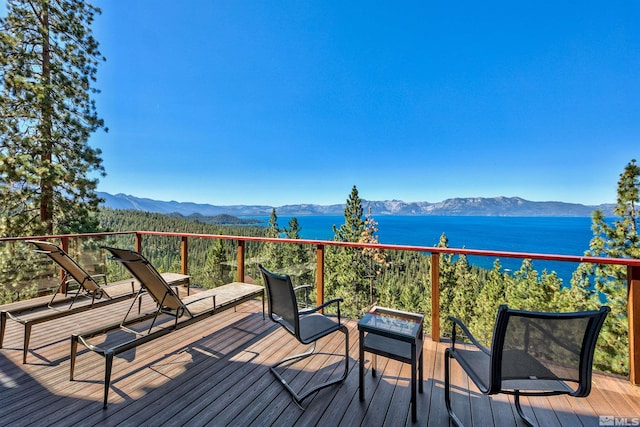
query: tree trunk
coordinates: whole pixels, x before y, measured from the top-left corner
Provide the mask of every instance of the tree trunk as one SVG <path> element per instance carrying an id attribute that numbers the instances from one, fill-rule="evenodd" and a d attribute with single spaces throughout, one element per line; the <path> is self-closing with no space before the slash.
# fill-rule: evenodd
<path id="1" fill-rule="evenodd" d="M 41 165 L 46 168 L 52 166 L 52 126 L 51 83 L 50 52 L 49 15 L 47 6 L 43 9 L 42 22 L 43 32 L 42 55 L 42 77 L 44 85 L 44 93 L 43 102 L 41 110 L 42 115 L 41 128 L 42 139 L 41 156 Z M 53 185 L 47 173 L 41 177 L 40 184 L 41 193 L 40 208 L 40 219 L 47 234 L 53 234 L 53 211 L 52 207 L 53 201 Z"/>

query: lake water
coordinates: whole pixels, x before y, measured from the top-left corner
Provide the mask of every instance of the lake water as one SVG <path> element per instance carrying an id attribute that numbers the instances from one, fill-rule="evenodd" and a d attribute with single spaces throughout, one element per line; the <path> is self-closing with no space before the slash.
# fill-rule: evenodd
<path id="1" fill-rule="evenodd" d="M 423 246 L 436 246 L 443 232 L 447 237 L 451 248 L 458 248 L 582 256 L 589 246 L 592 235 L 590 217 L 484 217 L 456 216 L 380 216 L 374 218 L 378 223 L 378 239 L 380 243 Z M 296 216 L 301 228 L 301 236 L 306 239 L 332 240 L 334 235 L 332 225 L 339 226 L 344 223 L 344 216 Z M 538 270 L 555 271 L 568 285 L 572 272 L 577 268 L 577 263 L 534 261 L 534 267 Z M 492 268 L 495 258 L 474 256 L 469 258 L 470 262 L 485 268 Z M 523 260 L 503 258 L 500 261 L 504 269 L 518 270 Z M 279 227 L 287 226 L 291 217 L 283 216 L 278 218 Z M 258 217 L 266 227 L 269 217 Z"/>

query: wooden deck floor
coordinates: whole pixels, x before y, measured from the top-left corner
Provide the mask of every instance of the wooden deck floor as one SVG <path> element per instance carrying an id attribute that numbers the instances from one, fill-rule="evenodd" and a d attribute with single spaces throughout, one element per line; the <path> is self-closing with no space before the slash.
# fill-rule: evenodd
<path id="1" fill-rule="evenodd" d="M 365 402 L 358 400 L 358 337 L 355 321 L 347 321 L 350 332 L 350 372 L 344 384 L 325 389 L 305 400 L 306 411 L 299 409 L 269 371 L 268 366 L 290 353 L 303 350 L 284 331 L 262 317 L 260 301 L 252 301 L 191 326 L 122 354 L 115 359 L 108 408 L 102 409 L 104 367 L 102 358 L 85 350 L 79 354 L 74 381 L 69 381 L 69 337 L 72 332 L 87 329 L 122 316 L 126 303 L 53 321 L 33 329 L 28 365 L 21 365 L 22 329 L 14 322 L 9 322 L 4 349 L 0 350 L 0 425 L 75 425 L 131 425 L 246 426 L 253 425 L 392 426 L 411 425 L 409 402 L 410 398 L 408 365 L 378 358 L 380 374 L 374 379 L 367 370 Z M 624 380 L 596 374 L 591 395 L 585 399 L 558 397 L 524 399 L 525 410 L 545 426 L 599 426 L 599 416 L 640 417 L 640 390 Z M 487 426 L 522 426 L 509 397 L 503 396 L 488 398 L 478 393 L 465 375 L 453 363 L 454 407 L 466 425 Z M 448 426 L 443 394 L 443 353 L 446 343 L 434 343 L 427 339 L 424 350 L 425 376 L 424 393 L 418 395 L 418 425 Z M 319 355 L 296 365 L 288 371 L 294 388 L 336 374 L 340 361 Z M 336 339 L 320 340 L 323 352 L 341 351 L 343 334 L 334 334 Z"/>

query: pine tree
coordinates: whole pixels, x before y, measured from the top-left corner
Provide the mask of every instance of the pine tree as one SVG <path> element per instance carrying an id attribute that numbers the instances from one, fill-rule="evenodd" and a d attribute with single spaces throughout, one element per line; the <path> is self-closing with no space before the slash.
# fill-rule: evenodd
<path id="1" fill-rule="evenodd" d="M 310 283 L 312 280 L 312 272 L 316 266 L 310 262 L 310 245 L 285 244 L 283 248 L 285 262 L 289 267 L 289 274 L 296 277 L 299 283 Z M 301 239 L 301 228 L 296 217 L 292 217 L 284 231 L 287 239 Z"/>
<path id="2" fill-rule="evenodd" d="M 477 277 L 474 275 L 466 255 L 461 255 L 453 263 L 453 287 L 452 291 L 453 297 L 450 306 L 450 314 L 469 325 L 473 319 L 473 314 L 477 301 L 469 295 L 479 295 L 479 288 L 477 284 Z"/>
<path id="3" fill-rule="evenodd" d="M 344 310 L 346 314 L 356 316 L 361 313 L 369 299 L 366 266 L 362 253 L 358 248 L 335 247 L 329 247 L 326 253 L 326 264 L 325 289 L 327 294 L 332 298 L 344 298 Z M 345 222 L 339 227 L 333 225 L 334 240 L 341 242 L 359 242 L 365 229 L 362 202 L 354 185 L 345 206 L 344 215 Z"/>
<path id="4" fill-rule="evenodd" d="M 449 326 L 449 323 L 447 319 L 450 314 L 454 312 L 453 304 L 455 296 L 455 291 L 457 284 L 455 275 L 454 258 L 454 254 L 441 254 L 439 257 L 439 270 L 440 274 L 439 278 L 440 310 L 440 324 Z M 444 248 L 448 247 L 448 239 L 444 232 L 440 237 L 437 247 Z"/>
<path id="5" fill-rule="evenodd" d="M 217 285 L 221 285 L 228 282 L 228 278 L 224 274 L 223 264 L 226 260 L 226 255 L 223 239 L 215 239 L 209 247 L 206 257 L 204 272 L 211 280 L 211 282 Z"/>
<path id="6" fill-rule="evenodd" d="M 506 303 L 506 287 L 515 285 L 512 277 L 503 272 L 499 259 L 495 259 L 493 269 L 488 272 L 481 289 L 478 293 L 475 306 L 473 310 L 474 314 L 470 327 L 476 338 L 480 340 L 485 345 L 490 346 L 497 311 L 500 304 Z"/>
<path id="7" fill-rule="evenodd" d="M 572 279 L 572 294 L 585 296 L 582 305 L 591 308 L 600 304 L 602 299 L 612 308 L 612 313 L 606 320 L 600 335 L 599 349 L 596 353 L 594 363 L 596 368 L 624 374 L 628 372 L 628 333 L 626 267 L 616 265 L 602 265 L 580 264 Z M 588 256 L 640 259 L 640 242 L 638 234 L 638 216 L 637 207 L 640 202 L 640 169 L 633 158 L 626 166 L 618 181 L 616 205 L 614 209 L 616 216 L 612 224 L 608 223 L 602 212 L 597 209 L 592 216 L 592 228 L 594 235 L 591 241 L 589 250 L 584 253 Z"/>
<path id="8" fill-rule="evenodd" d="M 339 227 L 333 226 L 334 236 L 334 241 L 349 242 L 358 242 L 361 238 L 364 227 L 364 217 L 362 203 L 358 193 L 357 187 L 354 185 L 345 206 L 344 215 L 345 222 Z"/>
<path id="9" fill-rule="evenodd" d="M 550 274 L 545 270 L 541 273 L 534 269 L 532 260 L 528 259 L 524 259 L 520 268 L 514 274 L 515 282 L 506 288 L 506 302 L 511 308 L 524 310 L 539 311 L 557 311 L 559 307 L 555 306 L 561 287 L 561 281 L 554 272 Z"/>
<path id="10" fill-rule="evenodd" d="M 0 182 L 0 211 L 3 221 L 0 225 L 0 234 L 5 236 L 95 231 L 97 227 L 96 215 L 100 200 L 96 194 L 97 179 L 88 176 L 93 172 L 104 175 L 100 150 L 89 147 L 88 140 L 91 133 L 105 126 L 99 118 L 91 94 L 98 92 L 93 86 L 98 64 L 103 60 L 90 28 L 96 14 L 100 13 L 99 9 L 81 0 L 7 0 L 7 16 L 0 19 Z"/>
<path id="11" fill-rule="evenodd" d="M 362 248 L 361 253 L 363 258 L 366 277 L 369 282 L 369 305 L 373 305 L 377 300 L 378 293 L 375 284 L 378 280 L 382 272 L 382 269 L 388 266 L 386 254 L 383 250 L 376 248 Z M 378 230 L 378 224 L 372 216 L 371 208 L 370 206 L 365 218 L 363 231 L 359 240 L 360 243 L 378 244 L 379 242 L 377 234 Z"/>
<path id="12" fill-rule="evenodd" d="M 274 270 L 279 270 L 283 268 L 285 264 L 284 259 L 284 251 L 283 244 L 275 242 L 266 242 L 263 246 L 262 255 L 263 263 L 266 268 Z M 275 208 L 273 208 L 270 217 L 265 236 L 269 238 L 279 238 L 282 231 L 278 224 L 278 217 Z"/>

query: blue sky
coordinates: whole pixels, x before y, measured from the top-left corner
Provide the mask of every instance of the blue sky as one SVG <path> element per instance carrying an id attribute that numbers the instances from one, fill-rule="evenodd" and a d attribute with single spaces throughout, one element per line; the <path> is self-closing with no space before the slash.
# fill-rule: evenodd
<path id="1" fill-rule="evenodd" d="M 568 1 L 394 1 L 206 0 L 179 2 L 162 0 L 96 1 L 103 11 L 94 24 L 94 32 L 108 61 L 99 66 L 97 106 L 110 131 L 94 133 L 89 143 L 102 150 L 107 177 L 101 179 L 98 190 L 159 199 L 226 205 L 253 204 L 344 203 L 354 183 L 363 199 L 437 202 L 452 197 L 518 196 L 535 201 L 556 200 L 589 204 L 615 202 L 618 175 L 632 158 L 640 158 L 640 7 L 638 0 Z"/>

